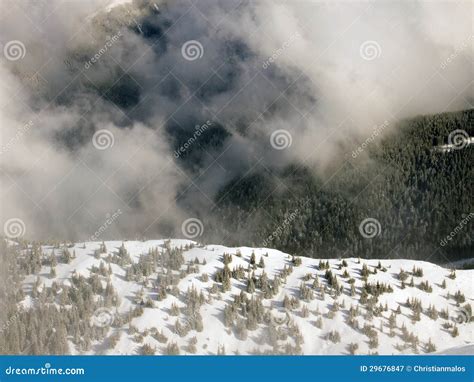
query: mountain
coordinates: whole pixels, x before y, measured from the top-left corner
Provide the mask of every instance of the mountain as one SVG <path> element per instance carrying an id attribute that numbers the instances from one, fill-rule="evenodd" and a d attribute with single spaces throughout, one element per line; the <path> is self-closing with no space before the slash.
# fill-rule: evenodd
<path id="1" fill-rule="evenodd" d="M 216 196 L 215 223 L 205 228 L 211 243 L 223 237 L 232 245 L 264 246 L 269 240 L 274 248 L 308 257 L 327 258 L 352 256 L 370 258 L 401 257 L 444 264 L 472 257 L 474 242 L 469 227 L 473 214 L 473 179 L 474 145 L 470 144 L 474 135 L 474 109 L 460 112 L 421 116 L 399 122 L 395 128 L 381 136 L 357 145 L 353 143 L 347 145 L 350 149 L 324 173 L 317 173 L 301 164 L 295 164 L 279 170 L 256 170 L 235 178 L 223 187 Z M 369 218 L 376 222 L 379 229 L 376 236 L 369 240 L 360 233 L 359 227 L 364 220 Z M 456 141 L 456 146 L 447 151 L 446 146 Z M 201 220 L 209 220 L 205 213 Z"/>
<path id="2" fill-rule="evenodd" d="M 219 245 L 203 245 L 187 240 L 175 240 L 89 242 L 72 244 L 2 243 L 0 285 L 1 305 L 0 314 L 0 353 L 45 354 L 281 354 L 406 354 L 436 352 L 473 345 L 472 299 L 474 270 L 449 270 L 428 262 L 399 259 L 364 260 L 352 258 L 322 260 L 295 256 L 271 249 L 242 247 L 230 248 Z"/>

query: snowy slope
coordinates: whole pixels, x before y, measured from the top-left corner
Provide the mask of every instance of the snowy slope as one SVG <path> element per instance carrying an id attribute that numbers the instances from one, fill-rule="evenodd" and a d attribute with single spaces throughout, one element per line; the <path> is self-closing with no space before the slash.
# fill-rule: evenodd
<path id="1" fill-rule="evenodd" d="M 382 269 L 377 269 L 380 261 L 346 258 L 347 266 L 342 266 L 342 259 L 329 260 L 330 269 L 344 290 L 337 297 L 329 287 L 319 259 L 301 258 L 301 265 L 294 264 L 292 256 L 279 251 L 265 248 L 229 248 L 218 245 L 201 246 L 188 240 L 155 240 L 146 242 L 128 241 L 123 243 L 133 262 L 137 263 L 141 255 L 153 249 L 164 252 L 166 247 L 177 248 L 187 245 L 192 247 L 182 252 L 185 262 L 178 271 L 177 294 L 168 293 L 164 299 L 158 299 L 158 279 L 164 276 L 159 266 L 149 275 L 138 280 L 126 280 L 126 269 L 129 265 L 121 266 L 110 260 L 109 255 L 117 254 L 122 244 L 121 240 L 105 242 L 106 252 L 98 254 L 101 242 L 78 243 L 67 249 L 76 256 L 67 265 L 59 260 L 55 269 L 56 277 L 50 276 L 50 266 L 43 266 L 39 276 L 40 288 L 51 287 L 52 283 L 71 285 L 72 274 L 89 277 L 93 266 L 99 267 L 101 262 L 112 269 L 110 276 L 100 276 L 104 288 L 108 278 L 119 296 L 119 306 L 104 308 L 98 312 L 100 325 L 105 327 L 105 339 L 95 342 L 90 350 L 80 353 L 70 341 L 70 353 L 140 354 L 145 343 L 158 354 L 165 353 L 166 345 L 174 342 L 178 345 L 180 354 L 187 354 L 191 338 L 196 337 L 195 354 L 216 354 L 223 345 L 226 354 L 275 353 L 277 349 L 269 344 L 269 324 L 279 330 L 278 352 L 285 352 L 285 343 L 304 354 L 348 354 L 349 343 L 358 344 L 357 354 L 400 354 L 424 353 L 428 351 L 427 342 L 431 341 L 436 347 L 430 350 L 440 352 L 446 349 L 461 348 L 474 343 L 473 331 L 474 322 L 470 321 L 471 314 L 464 306 L 472 303 L 474 295 L 473 270 L 456 270 L 456 278 L 449 278 L 450 270 L 425 262 L 406 260 L 381 260 Z M 224 326 L 224 307 L 247 288 L 247 272 L 252 252 L 258 264 L 263 257 L 265 268 L 251 267 L 257 278 L 264 271 L 270 281 L 279 276 L 284 268 L 293 264 L 293 272 L 282 278 L 278 293 L 262 301 L 268 316 L 253 330 L 249 330 L 246 340 L 239 339 L 234 328 Z M 199 309 L 204 326 L 202 331 L 191 330 L 183 335 L 176 332 L 175 325 L 177 320 L 185 327 L 188 319 L 183 312 L 186 305 L 185 293 L 193 286 L 206 297 Z M 371 284 L 378 282 L 393 287 L 393 292 L 380 294 L 377 305 L 388 308 L 377 315 L 367 315 L 366 306 L 359 301 L 364 283 L 361 272 L 364 263 L 370 271 L 367 281 Z M 231 278 L 231 290 L 222 292 L 222 284 L 214 280 L 215 272 L 224 268 L 223 253 L 231 254 L 231 262 L 227 265 L 231 270 L 241 265 L 245 270 L 245 278 Z M 406 305 L 407 297 L 421 300 L 423 310 L 418 321 L 412 321 L 413 311 Z M 138 305 L 143 305 L 143 313 L 122 325 L 114 323 L 116 316 L 124 316 Z M 38 275 L 30 275 L 25 279 L 24 288 L 27 293 L 24 305 L 33 304 L 30 294 Z M 378 339 L 378 345 L 370 348 L 368 338 L 363 329 L 365 324 L 370 324 Z M 348 325 L 347 320 L 350 306 L 359 307 L 355 328 Z M 54 255 L 60 260 L 61 247 L 42 246 L 44 257 Z M 403 325 L 418 338 L 414 346 L 403 339 L 401 329 Z M 300 307 L 285 309 L 282 304 L 285 296 L 298 298 Z M 431 304 L 439 312 L 448 309 L 448 316 L 431 318 L 426 313 Z M 301 300 L 300 287 L 303 282 L 314 295 L 306 301 Z M 387 318 L 393 313 L 396 317 L 396 326 L 391 336 Z M 398 275 L 402 268 L 409 274 L 403 290 Z M 458 305 L 452 296 L 461 290 L 466 300 Z M 423 281 L 428 281 L 433 292 L 422 291 L 418 286 Z M 339 333 L 340 341 L 332 341 L 326 337 L 332 330 Z M 155 328 L 167 337 L 160 342 L 152 334 Z M 413 266 L 423 269 L 422 277 L 412 276 Z M 353 277 L 356 295 L 351 297 L 349 281 Z M 114 334 L 115 340 L 112 347 L 108 347 L 106 339 Z M 182 310 L 173 316 L 173 305 L 177 305 Z M 460 334 L 453 338 L 451 333 L 455 326 Z M 339 303 L 339 309 L 331 314 L 335 301 Z M 261 296 L 262 292 L 256 289 L 254 296 Z M 323 322 L 320 329 L 316 323 L 319 319 Z M 313 286 L 316 278 L 320 287 Z M 413 277 L 414 286 L 408 285 Z M 141 290 L 144 294 L 137 300 Z M 447 287 L 441 287 L 444 280 Z M 245 292 L 250 299 L 253 295 Z"/>
<path id="2" fill-rule="evenodd" d="M 469 345 L 463 346 L 447 349 L 437 353 L 435 354 L 454 355 L 474 355 L 474 345 L 473 344 Z"/>

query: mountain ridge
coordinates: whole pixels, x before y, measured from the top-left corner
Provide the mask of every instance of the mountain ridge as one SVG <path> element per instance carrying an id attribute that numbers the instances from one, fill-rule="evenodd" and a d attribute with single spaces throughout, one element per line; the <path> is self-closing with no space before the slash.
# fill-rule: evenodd
<path id="1" fill-rule="evenodd" d="M 19 268 L 37 263 L 37 269 L 19 280 L 23 292 L 16 298 L 17 313 L 9 309 L 5 339 L 15 338 L 15 331 L 26 332 L 26 336 L 19 335 L 25 349 L 15 349 L 24 354 L 70 353 L 75 354 L 395 354 L 427 353 L 472 344 L 472 309 L 469 305 L 474 296 L 472 281 L 474 270 L 449 270 L 427 262 L 408 260 L 314 259 L 293 256 L 273 249 L 244 247 L 230 248 L 218 245 L 201 245 L 188 240 L 157 240 L 144 242 L 130 241 L 88 242 L 65 246 L 24 247 L 17 254 Z M 42 334 L 28 333 L 36 327 L 23 326 L 27 322 L 41 323 L 43 335 L 47 333 L 62 345 L 52 345 L 37 339 Z M 4 354 L 7 344 L 0 339 L 0 350 Z M 34 348 L 43 343 L 51 349 Z"/>

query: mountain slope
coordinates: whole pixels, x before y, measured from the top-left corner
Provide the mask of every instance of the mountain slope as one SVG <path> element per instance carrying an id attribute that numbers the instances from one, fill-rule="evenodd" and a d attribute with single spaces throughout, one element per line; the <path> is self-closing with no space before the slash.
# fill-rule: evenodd
<path id="1" fill-rule="evenodd" d="M 473 238 L 468 228 L 462 229 L 444 245 L 440 244 L 472 211 L 474 145 L 461 142 L 464 136 L 474 137 L 474 109 L 457 112 L 423 116 L 398 122 L 396 128 L 388 127 L 385 135 L 358 144 L 350 139 L 349 131 L 343 146 L 347 149 L 324 174 L 317 173 L 299 162 L 282 170 L 257 169 L 235 179 L 223 187 L 216 198 L 216 222 L 211 228 L 207 223 L 205 236 L 209 233 L 211 242 L 223 237 L 234 245 L 262 246 L 273 233 L 271 246 L 303 256 L 325 258 L 356 256 L 368 258 L 383 258 L 389 253 L 397 253 L 406 258 L 431 261 L 440 264 L 471 257 L 474 247 Z M 377 237 L 369 241 L 360 235 L 358 228 L 361 222 L 368 217 L 378 220 L 381 229 Z M 447 143 L 457 141 L 456 149 L 442 150 Z M 207 222 L 208 218 L 204 213 L 202 220 Z"/>
<path id="2" fill-rule="evenodd" d="M 56 341 L 66 341 L 63 351 L 75 354 L 244 354 L 255 353 L 314 354 L 425 353 L 463 346 L 474 342 L 471 303 L 474 296 L 472 270 L 450 271 L 428 262 L 405 260 L 364 260 L 352 258 L 323 261 L 315 259 L 294 257 L 276 250 L 261 248 L 229 248 L 218 245 L 201 246 L 186 240 L 157 240 L 142 242 L 88 242 L 67 246 L 50 246 L 18 248 L 21 268 L 22 258 L 32 264 L 38 259 L 42 265 L 22 281 L 24 293 L 16 319 L 8 321 L 6 338 L 14 337 L 14 330 L 26 329 L 20 323 L 43 318 L 55 311 L 55 323 L 43 323 L 43 332 L 48 333 L 48 325 L 54 325 L 53 334 L 65 336 Z M 52 352 L 36 347 L 27 334 L 21 347 L 24 354 Z"/>

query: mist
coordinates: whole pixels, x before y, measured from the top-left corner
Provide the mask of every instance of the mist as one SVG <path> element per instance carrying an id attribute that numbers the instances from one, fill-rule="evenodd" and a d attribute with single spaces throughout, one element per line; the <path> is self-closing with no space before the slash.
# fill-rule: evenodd
<path id="1" fill-rule="evenodd" d="M 1 2 L 0 29 L 2 55 L 0 67 L 0 111 L 1 143 L 0 160 L 1 198 L 0 221 L 6 228 L 12 222 L 25 238 L 76 240 L 181 236 L 182 222 L 197 215 L 211 217 L 215 194 L 232 179 L 253 171 L 282 168 L 294 162 L 308 167 L 319 175 L 370 136 L 378 126 L 385 126 L 380 135 L 393 131 L 398 120 L 419 115 L 472 108 L 474 97 L 472 81 L 473 44 L 472 25 L 472 1 L 423 2 L 201 1 L 193 3 L 186 1 L 125 1 L 113 6 L 110 1 L 7 1 Z M 95 233 L 106 224 L 107 228 L 99 238 Z"/>

